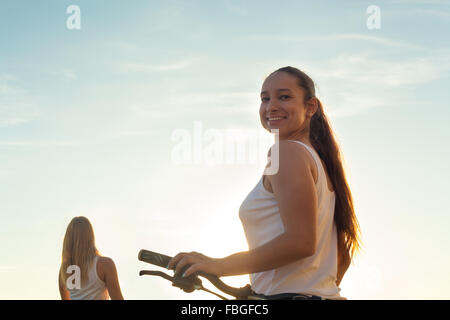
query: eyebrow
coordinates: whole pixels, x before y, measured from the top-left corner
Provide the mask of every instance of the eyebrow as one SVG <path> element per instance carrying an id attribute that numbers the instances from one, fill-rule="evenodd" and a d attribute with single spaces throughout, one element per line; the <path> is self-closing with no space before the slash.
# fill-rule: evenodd
<path id="1" fill-rule="evenodd" d="M 284 88 L 280 88 L 282 89 L 278 89 L 277 92 L 284 91 L 292 91 L 290 89 Z M 265 94 L 268 92 L 266 91 L 262 91 L 261 93 L 262 94 L 260 95 Z"/>

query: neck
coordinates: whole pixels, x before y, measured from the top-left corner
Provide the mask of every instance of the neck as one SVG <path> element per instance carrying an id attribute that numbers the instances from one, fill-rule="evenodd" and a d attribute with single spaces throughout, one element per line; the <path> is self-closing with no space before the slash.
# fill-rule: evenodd
<path id="1" fill-rule="evenodd" d="M 286 135 L 280 135 L 279 138 L 280 142 L 282 140 L 293 140 L 302 142 L 310 146 L 311 146 L 311 143 L 309 137 L 309 130 L 306 130 L 302 132 L 296 132 L 290 133 Z"/>

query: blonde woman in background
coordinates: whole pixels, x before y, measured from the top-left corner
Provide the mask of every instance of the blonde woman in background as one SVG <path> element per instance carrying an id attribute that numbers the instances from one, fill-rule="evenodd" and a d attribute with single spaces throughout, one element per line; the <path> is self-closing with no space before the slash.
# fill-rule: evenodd
<path id="1" fill-rule="evenodd" d="M 59 281 L 59 289 L 62 300 L 108 300 L 109 296 L 113 300 L 123 300 L 118 278 L 117 271 L 114 262 L 111 258 L 101 256 L 95 245 L 95 238 L 92 226 L 89 220 L 85 217 L 75 217 L 68 225 L 64 239 L 63 245 L 61 266 L 58 277 Z M 74 269 L 69 266 L 78 266 L 80 273 L 80 288 L 67 288 L 67 280 L 74 275 Z"/>

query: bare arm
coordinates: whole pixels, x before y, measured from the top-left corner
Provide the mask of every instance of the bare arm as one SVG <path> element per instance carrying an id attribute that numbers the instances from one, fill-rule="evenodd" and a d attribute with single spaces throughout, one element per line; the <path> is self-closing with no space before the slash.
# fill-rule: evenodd
<path id="1" fill-rule="evenodd" d="M 58 275 L 58 279 L 59 289 L 60 295 L 62 300 L 70 300 L 70 294 L 66 288 L 65 284 L 62 282 L 59 272 Z"/>
<path id="2" fill-rule="evenodd" d="M 285 231 L 284 233 L 256 249 L 232 255 L 224 259 L 224 263 L 228 266 L 225 275 L 244 274 L 264 271 L 276 268 L 306 257 L 312 256 L 315 252 L 316 247 L 317 203 L 317 198 L 315 190 L 315 185 L 307 155 L 308 151 L 292 142 L 280 141 L 279 169 L 276 175 L 268 176 L 279 208 Z"/>
<path id="3" fill-rule="evenodd" d="M 111 299 L 112 300 L 124 300 L 121 291 L 118 278 L 117 270 L 113 260 L 109 258 L 105 258 L 104 269 L 105 281 L 108 292 Z"/>
<path id="4" fill-rule="evenodd" d="M 351 261 L 350 256 L 348 251 L 345 247 L 343 235 L 338 235 L 338 266 L 336 282 L 337 286 L 339 286 L 341 282 L 344 275 L 351 263 Z"/>
<path id="5" fill-rule="evenodd" d="M 196 271 L 202 271 L 222 276 L 228 276 L 260 272 L 276 268 L 306 257 L 312 256 L 316 251 L 317 218 L 317 199 L 314 182 L 306 149 L 300 148 L 294 142 L 280 141 L 279 172 L 269 177 L 271 185 L 280 210 L 280 215 L 285 229 L 284 233 L 263 245 L 253 250 L 237 253 L 222 259 L 212 259 L 197 253 L 182 253 L 174 257 L 169 265 L 172 269 L 175 265 L 178 272 L 187 264 L 193 264 L 186 272 L 186 276 Z"/>

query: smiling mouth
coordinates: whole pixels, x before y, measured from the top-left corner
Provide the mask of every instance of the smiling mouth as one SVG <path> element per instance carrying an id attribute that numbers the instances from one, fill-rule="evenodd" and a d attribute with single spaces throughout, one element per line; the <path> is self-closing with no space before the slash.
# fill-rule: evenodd
<path id="1" fill-rule="evenodd" d="M 287 119 L 287 117 L 267 117 L 266 120 L 269 121 L 279 121 L 277 120 Z"/>

